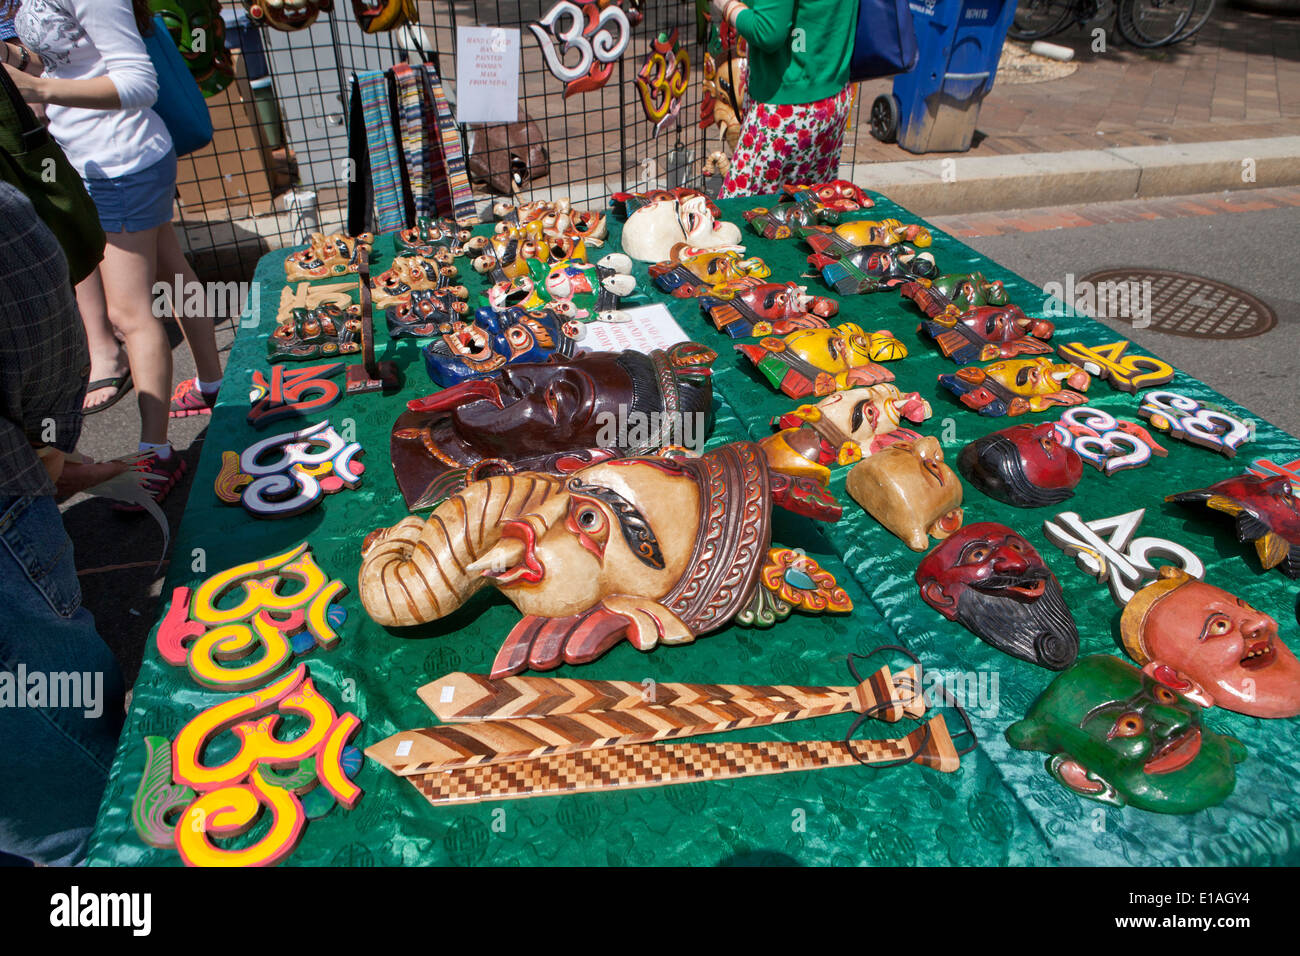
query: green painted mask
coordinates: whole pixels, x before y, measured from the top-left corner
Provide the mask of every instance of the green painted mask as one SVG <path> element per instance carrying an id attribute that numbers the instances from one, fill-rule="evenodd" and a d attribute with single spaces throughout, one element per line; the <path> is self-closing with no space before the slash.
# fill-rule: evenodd
<path id="1" fill-rule="evenodd" d="M 1100 655 L 1084 658 L 1057 677 L 1034 703 L 1025 718 L 1006 729 L 1007 740 L 1014 748 L 1051 753 L 1046 769 L 1060 783 L 1084 797 L 1119 806 L 1129 804 L 1151 812 L 1191 813 L 1223 802 L 1235 785 L 1234 764 L 1246 759 L 1245 747 L 1234 738 L 1218 735 L 1202 727 L 1200 706 L 1182 697 L 1116 657 Z"/>

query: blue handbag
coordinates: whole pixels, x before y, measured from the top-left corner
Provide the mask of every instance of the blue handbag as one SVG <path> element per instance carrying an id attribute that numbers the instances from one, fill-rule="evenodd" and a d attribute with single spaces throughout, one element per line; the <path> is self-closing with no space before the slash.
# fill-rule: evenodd
<path id="1" fill-rule="evenodd" d="M 860 0 L 858 19 L 850 65 L 850 81 L 854 82 L 909 72 L 916 65 L 919 54 L 908 0 Z"/>
<path id="2" fill-rule="evenodd" d="M 177 156 L 185 155 L 206 146 L 212 141 L 214 132 L 208 107 L 197 83 L 176 46 L 161 16 L 154 16 L 150 33 L 142 38 L 158 77 L 159 95 L 152 108 L 162 119 L 172 138 Z"/>

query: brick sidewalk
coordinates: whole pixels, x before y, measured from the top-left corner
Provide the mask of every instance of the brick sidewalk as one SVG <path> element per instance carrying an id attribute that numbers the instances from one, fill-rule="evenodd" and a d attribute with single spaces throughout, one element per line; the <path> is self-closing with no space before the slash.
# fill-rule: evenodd
<path id="1" fill-rule="evenodd" d="M 976 144 L 967 155 L 983 156 L 1274 137 L 1300 133 L 1300 20 L 1251 13 L 1230 7 L 1220 4 L 1195 40 L 1156 50 L 1141 50 L 1125 45 L 1108 20 L 1069 28 L 1048 41 L 1073 48 L 1080 66 L 1072 75 L 1047 82 L 995 85 L 981 107 Z M 845 160 L 852 158 L 855 137 L 858 162 L 893 162 L 915 158 L 898 146 L 879 143 L 871 137 L 866 119 L 872 100 L 892 87 L 889 79 L 861 85 L 863 119 L 845 146 Z M 1091 52 L 1091 30 L 1099 25 L 1107 30 L 1107 53 Z"/>
<path id="2" fill-rule="evenodd" d="M 1231 213 L 1254 212 L 1285 208 L 1300 208 L 1300 187 L 1275 187 L 1239 192 L 1143 200 L 1132 200 L 1050 208 L 928 217 L 931 223 L 959 239 L 1026 233 L 1108 224 L 1184 218 Z"/>

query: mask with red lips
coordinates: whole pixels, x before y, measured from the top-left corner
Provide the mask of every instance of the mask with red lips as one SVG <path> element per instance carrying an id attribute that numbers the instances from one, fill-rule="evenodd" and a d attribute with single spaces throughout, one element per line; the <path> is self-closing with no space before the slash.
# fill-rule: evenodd
<path id="1" fill-rule="evenodd" d="M 926 555 L 914 575 L 924 601 L 948 618 L 962 624 L 988 644 L 1014 657 L 1059 671 L 1073 664 L 1078 651 L 1078 633 L 1058 582 L 1035 549 L 1023 537 L 1004 525 L 983 521 L 963 527 Z"/>
<path id="2" fill-rule="evenodd" d="M 1258 717 L 1291 717 L 1300 714 L 1300 662 L 1279 636 L 1277 622 L 1229 592 L 1195 579 L 1179 569 L 1164 567 L 1158 579 L 1145 586 L 1126 606 L 1120 623 L 1124 647 L 1146 673 L 1204 707 L 1217 706 Z"/>
<path id="3" fill-rule="evenodd" d="M 553 355 L 572 356 L 575 341 L 566 333 L 558 316 L 551 310 L 528 310 L 512 307 L 499 312 L 489 308 L 478 309 L 472 322 L 456 320 L 439 327 L 439 338 L 422 350 L 429 376 L 438 385 L 446 387 L 497 371 L 509 365 L 541 362 Z"/>
<path id="4" fill-rule="evenodd" d="M 546 362 L 508 364 L 488 376 L 463 381 L 427 397 L 408 402 L 408 410 L 395 422 L 390 446 L 395 475 L 409 509 L 431 507 L 449 492 L 439 483 L 453 473 L 461 474 L 487 460 L 514 469 L 543 471 L 566 470 L 559 463 L 570 460 L 574 469 L 595 460 L 657 450 L 667 444 L 683 444 L 679 429 L 686 416 L 704 415 L 704 433 L 711 427 L 712 403 L 710 367 L 717 353 L 694 343 L 684 343 L 664 352 L 581 353 L 571 356 L 556 353 Z M 667 435 L 632 428 L 640 420 L 673 426 Z M 477 338 L 465 349 L 481 347 Z M 620 431 L 619 422 L 626 423 L 626 436 Z"/>
<path id="5" fill-rule="evenodd" d="M 1100 654 L 1083 659 L 1054 679 L 1023 719 L 1006 730 L 1007 741 L 1017 749 L 1050 753 L 1047 770 L 1058 782 L 1083 797 L 1118 806 L 1130 805 L 1152 812 L 1189 813 L 1222 803 L 1235 787 L 1235 764 L 1245 759 L 1245 748 L 1235 739 L 1214 733 L 1201 725 L 1201 708 L 1118 658 Z"/>

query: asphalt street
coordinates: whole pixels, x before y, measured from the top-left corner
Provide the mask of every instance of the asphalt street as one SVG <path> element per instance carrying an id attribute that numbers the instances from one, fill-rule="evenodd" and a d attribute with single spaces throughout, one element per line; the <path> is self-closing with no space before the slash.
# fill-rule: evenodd
<path id="1" fill-rule="evenodd" d="M 1102 320 L 1128 338 L 1293 435 L 1300 435 L 1300 273 L 1296 268 L 1300 239 L 1300 213 L 1293 209 L 1276 210 L 1069 228 L 1024 234 L 966 239 L 967 244 L 1039 286 L 1052 282 L 1064 284 L 1068 272 L 1079 278 L 1102 269 L 1138 266 L 1179 271 L 1218 280 L 1250 293 L 1274 309 L 1278 323 L 1272 330 L 1253 338 L 1233 340 L 1196 339 L 1135 327 L 1123 321 Z"/>
<path id="2" fill-rule="evenodd" d="M 1104 268 L 1140 265 L 1189 272 L 1220 280 L 1256 295 L 1277 312 L 1278 326 L 1257 338 L 1224 342 L 1179 337 L 1111 322 L 1118 331 L 1293 434 L 1300 434 L 1296 357 L 1300 356 L 1300 270 L 1296 270 L 1296 251 L 1300 246 L 1300 215 L 1293 209 L 1071 228 L 966 240 L 974 248 L 1035 283 L 1064 282 L 1068 272 L 1078 278 Z M 63 504 L 65 522 L 74 543 L 85 604 L 96 616 L 101 632 L 122 662 L 128 681 L 134 681 L 152 622 L 156 619 L 165 565 L 161 530 L 147 516 L 114 513 L 104 500 L 75 498 Z M 138 436 L 134 394 L 113 408 L 86 418 L 80 450 L 98 459 L 134 452 Z M 192 468 L 197 462 L 206 432 L 208 415 L 173 421 L 171 438 Z M 172 529 L 177 527 L 192 481 L 187 476 L 164 504 Z M 193 373 L 193 364 L 177 330 L 173 331 L 176 382 Z M 218 327 L 218 343 L 225 351 L 233 339 L 233 323 L 224 320 Z M 248 383 L 230 382 L 229 387 L 246 388 Z"/>

